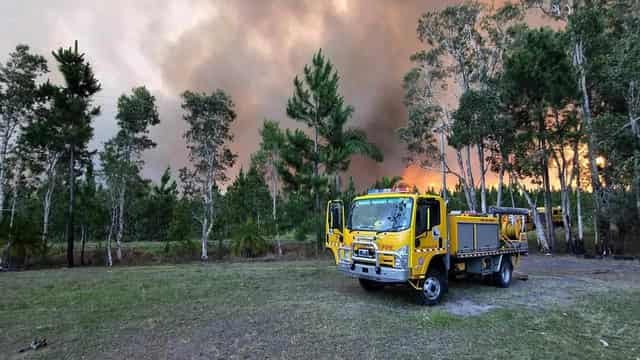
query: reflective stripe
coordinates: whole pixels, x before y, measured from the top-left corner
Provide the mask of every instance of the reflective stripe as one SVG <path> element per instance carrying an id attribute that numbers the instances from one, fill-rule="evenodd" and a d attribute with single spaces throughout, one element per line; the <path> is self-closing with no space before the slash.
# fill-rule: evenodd
<path id="1" fill-rule="evenodd" d="M 443 252 L 447 250 L 444 248 L 419 248 L 421 249 L 417 249 L 414 251 L 419 253 L 423 252 Z"/>
<path id="2" fill-rule="evenodd" d="M 460 254 L 455 255 L 460 258 L 465 258 L 483 256 L 495 255 L 510 254 L 517 253 L 524 254 L 528 253 L 528 250 L 518 249 L 501 249 L 503 250 L 499 250 L 484 252 L 475 252 Z"/>

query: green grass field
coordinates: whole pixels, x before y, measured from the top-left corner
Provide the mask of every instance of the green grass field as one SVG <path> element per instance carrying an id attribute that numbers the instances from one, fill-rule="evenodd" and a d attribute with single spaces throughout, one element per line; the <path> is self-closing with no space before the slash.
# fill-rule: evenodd
<path id="1" fill-rule="evenodd" d="M 119 267 L 108 270 L 100 267 L 0 273 L 0 359 L 43 358 L 57 359 L 192 358 L 410 358 L 545 359 L 637 359 L 640 353 L 640 264 L 607 262 L 531 256 L 525 259 L 523 270 L 529 273 L 529 281 L 515 281 L 510 289 L 498 289 L 478 281 L 462 280 L 453 283 L 444 304 L 434 307 L 414 306 L 412 289 L 391 288 L 379 293 L 365 293 L 355 280 L 343 277 L 328 260 L 193 264 L 169 266 Z M 27 346 L 34 337 L 47 337 L 49 345 L 43 349 L 18 354 L 18 349 Z"/>

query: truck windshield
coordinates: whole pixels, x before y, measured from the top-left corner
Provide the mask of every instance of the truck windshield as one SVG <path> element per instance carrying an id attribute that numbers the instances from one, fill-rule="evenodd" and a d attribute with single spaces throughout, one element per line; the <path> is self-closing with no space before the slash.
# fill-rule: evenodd
<path id="1" fill-rule="evenodd" d="M 351 209 L 347 227 L 351 230 L 372 231 L 381 232 L 405 230 L 410 227 L 413 202 L 411 198 L 398 197 L 398 198 L 363 199 L 354 201 Z"/>

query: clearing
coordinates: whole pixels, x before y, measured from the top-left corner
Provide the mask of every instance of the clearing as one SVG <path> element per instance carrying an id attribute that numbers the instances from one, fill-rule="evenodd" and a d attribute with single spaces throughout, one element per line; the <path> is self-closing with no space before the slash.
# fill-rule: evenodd
<path id="1" fill-rule="evenodd" d="M 0 273 L 0 358 L 13 359 L 67 358 L 108 359 L 134 358 L 138 359 L 283 358 L 399 358 L 566 359 L 571 358 L 636 359 L 640 357 L 640 265 L 639 261 L 588 260 L 565 257 L 528 256 L 524 258 L 521 271 L 529 275 L 529 281 L 515 280 L 510 289 L 500 289 L 478 281 L 460 280 L 453 282 L 443 304 L 435 307 L 414 306 L 412 291 L 403 287 L 388 288 L 384 292 L 366 293 L 355 280 L 341 276 L 329 259 L 299 261 L 215 263 L 166 266 L 117 267 L 109 271 L 100 267 Z M 37 337 L 46 337 L 50 345 L 36 351 L 16 352 Z"/>

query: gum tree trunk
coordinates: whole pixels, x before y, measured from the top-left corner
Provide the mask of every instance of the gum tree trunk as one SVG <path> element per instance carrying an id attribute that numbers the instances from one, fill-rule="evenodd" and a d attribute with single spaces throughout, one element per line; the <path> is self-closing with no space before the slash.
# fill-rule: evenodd
<path id="1" fill-rule="evenodd" d="M 469 210 L 471 211 L 475 211 L 474 201 L 471 196 L 469 187 L 466 179 L 464 175 L 465 171 L 462 154 L 460 150 L 456 149 L 456 156 L 461 175 L 459 179 L 462 185 L 465 197 L 466 202 Z"/>
<path id="2" fill-rule="evenodd" d="M 68 209 L 66 230 L 67 240 L 67 255 L 68 267 L 74 267 L 74 223 L 75 181 L 75 177 L 74 160 L 75 152 L 73 146 L 71 146 L 69 152 L 70 157 L 69 160 L 69 176 L 68 180 L 69 184 L 69 200 Z"/>
<path id="3" fill-rule="evenodd" d="M 471 157 L 471 151 L 470 146 L 465 146 L 466 157 L 466 161 L 467 181 L 469 190 L 469 194 L 473 206 L 470 210 L 475 212 L 477 209 L 477 204 L 475 188 L 475 183 L 472 170 Z"/>
<path id="4" fill-rule="evenodd" d="M 116 258 L 119 263 L 122 259 L 122 254 L 121 243 L 123 238 L 124 224 L 124 213 L 125 191 L 125 182 L 123 179 L 121 183 L 121 188 L 119 189 L 118 200 L 118 218 L 117 222 L 116 245 Z"/>
<path id="5" fill-rule="evenodd" d="M 107 260 L 106 262 L 108 267 L 112 267 L 113 263 L 113 260 L 111 250 L 111 243 L 113 235 L 115 224 L 117 220 L 117 207 L 114 205 L 112 205 L 111 214 L 111 225 L 110 225 L 107 239 L 107 243 L 106 252 Z"/>
<path id="6" fill-rule="evenodd" d="M 599 221 L 601 210 L 601 190 L 598 170 L 595 157 L 596 147 L 595 137 L 593 133 L 593 125 L 590 104 L 590 96 L 588 91 L 585 71 L 584 66 L 584 61 L 583 44 L 582 40 L 574 40 L 574 50 L 573 48 L 574 64 L 578 71 L 578 84 L 582 97 L 582 111 L 588 140 L 587 145 L 587 150 L 589 165 L 591 184 L 594 201 L 593 218 L 595 243 L 596 251 L 602 253 L 604 250 L 601 243 L 600 236 Z"/>
<path id="7" fill-rule="evenodd" d="M 525 189 L 521 189 L 524 196 L 532 212 L 532 214 L 535 225 L 538 245 L 541 251 L 548 254 L 549 252 L 549 248 L 548 244 L 539 215 L 537 211 L 537 206 L 528 193 Z M 514 184 L 517 185 L 517 180 L 514 179 Z"/>
<path id="8" fill-rule="evenodd" d="M 56 154 L 51 162 L 48 167 L 47 172 L 47 176 L 48 180 L 47 187 L 43 201 L 43 224 L 42 235 L 41 239 L 43 248 L 43 259 L 46 258 L 47 253 L 48 249 L 48 234 L 52 196 L 54 192 L 55 187 L 56 169 L 59 157 L 60 156 Z"/>
<path id="9" fill-rule="evenodd" d="M 501 163 L 500 165 L 498 181 L 497 197 L 496 204 L 497 207 L 500 207 L 502 203 L 503 190 L 504 182 L 504 174 L 505 170 L 504 169 L 504 165 Z"/>
<path id="10" fill-rule="evenodd" d="M 481 211 L 484 215 L 487 211 L 486 187 L 485 178 L 485 161 L 484 148 L 481 142 L 480 144 L 477 145 L 478 156 L 480 171 L 480 179 L 481 201 Z"/>

